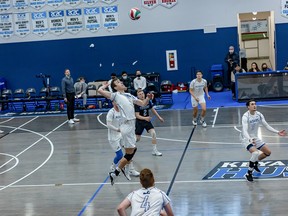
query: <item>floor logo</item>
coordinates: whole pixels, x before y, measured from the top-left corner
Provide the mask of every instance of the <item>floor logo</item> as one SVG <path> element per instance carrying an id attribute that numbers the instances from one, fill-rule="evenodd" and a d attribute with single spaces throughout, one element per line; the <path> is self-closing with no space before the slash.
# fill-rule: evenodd
<path id="1" fill-rule="evenodd" d="M 244 179 L 244 175 L 247 173 L 249 162 L 245 161 L 223 161 L 225 162 L 221 162 L 202 179 L 205 180 L 213 180 L 234 179 Z M 256 173 L 254 170 L 253 175 L 253 176 L 257 178 L 288 178 L 288 160 L 271 160 L 269 161 L 263 161 L 259 162 L 259 168 L 261 171 L 261 173 Z"/>

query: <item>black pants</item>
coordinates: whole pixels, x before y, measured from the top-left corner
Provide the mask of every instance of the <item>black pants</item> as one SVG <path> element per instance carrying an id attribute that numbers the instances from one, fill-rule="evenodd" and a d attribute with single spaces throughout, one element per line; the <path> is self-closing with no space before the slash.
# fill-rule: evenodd
<path id="1" fill-rule="evenodd" d="M 68 120 L 73 119 L 74 119 L 74 109 L 75 97 L 75 93 L 66 93 L 67 103 L 67 112 Z"/>

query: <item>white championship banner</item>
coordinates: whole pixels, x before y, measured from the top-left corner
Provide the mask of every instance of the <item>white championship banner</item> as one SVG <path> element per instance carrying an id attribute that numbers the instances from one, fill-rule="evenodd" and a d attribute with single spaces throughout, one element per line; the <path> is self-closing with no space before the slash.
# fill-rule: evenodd
<path id="1" fill-rule="evenodd" d="M 83 3 L 85 3 L 91 6 L 92 5 L 96 4 L 98 1 L 99 0 L 83 0 Z"/>
<path id="2" fill-rule="evenodd" d="M 9 0 L 0 0 L 0 12 L 4 12 L 10 9 L 11 7 L 11 1 Z"/>
<path id="3" fill-rule="evenodd" d="M 91 32 L 97 32 L 101 25 L 100 24 L 100 7 L 94 7 L 92 8 L 84 8 L 84 15 L 85 29 Z"/>
<path id="4" fill-rule="evenodd" d="M 110 4 L 118 0 L 100 0 L 105 3 Z"/>
<path id="5" fill-rule="evenodd" d="M 68 32 L 73 33 L 77 33 L 83 29 L 82 11 L 81 9 L 69 9 L 71 10 L 66 10 L 66 28 Z"/>
<path id="6" fill-rule="evenodd" d="M 46 0 L 30 0 L 30 7 L 35 8 L 33 9 L 39 10 L 45 6 L 46 4 Z"/>
<path id="7" fill-rule="evenodd" d="M 64 10 L 57 10 L 55 11 L 49 11 L 48 13 L 48 17 L 50 32 L 56 35 L 60 35 L 64 33 L 66 30 L 66 26 Z"/>
<path id="8" fill-rule="evenodd" d="M 159 3 L 162 7 L 163 6 L 167 8 L 171 8 L 175 6 L 178 2 L 178 0 L 158 0 L 161 2 Z"/>
<path id="9" fill-rule="evenodd" d="M 42 36 L 48 33 L 49 28 L 48 27 L 47 14 L 44 10 L 44 12 L 35 12 L 31 13 L 32 31 L 35 34 L 39 36 Z"/>
<path id="10" fill-rule="evenodd" d="M 64 3 L 64 0 L 47 0 L 47 5 L 52 6 L 50 7 L 58 8 L 60 6 Z"/>
<path id="11" fill-rule="evenodd" d="M 159 4 L 158 0 L 142 0 L 142 7 L 149 9 L 152 9 L 158 6 Z"/>
<path id="12" fill-rule="evenodd" d="M 0 14 L 0 36 L 3 38 L 10 38 L 13 34 L 13 23 L 12 14 Z"/>
<path id="13" fill-rule="evenodd" d="M 29 1 L 27 0 L 12 0 L 13 4 L 13 7 L 19 10 L 20 9 L 24 9 L 28 7 L 29 5 Z"/>
<path id="14" fill-rule="evenodd" d="M 29 34 L 30 34 L 31 31 L 30 26 L 30 13 L 15 13 L 14 16 L 14 34 L 20 37 L 24 37 Z"/>
<path id="15" fill-rule="evenodd" d="M 118 6 L 104 6 L 106 7 L 102 7 L 102 19 L 104 28 L 105 28 L 109 31 L 111 31 L 117 27 L 119 26 L 118 15 Z"/>

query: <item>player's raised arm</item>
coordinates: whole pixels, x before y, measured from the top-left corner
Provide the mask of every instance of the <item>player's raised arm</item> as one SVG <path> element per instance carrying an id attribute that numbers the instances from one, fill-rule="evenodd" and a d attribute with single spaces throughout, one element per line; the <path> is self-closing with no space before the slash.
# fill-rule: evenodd
<path id="1" fill-rule="evenodd" d="M 103 83 L 103 85 L 98 89 L 98 93 L 107 98 L 110 99 L 111 95 L 111 92 L 110 92 L 106 90 L 105 89 L 110 85 L 108 84 L 110 83 L 107 82 Z"/>

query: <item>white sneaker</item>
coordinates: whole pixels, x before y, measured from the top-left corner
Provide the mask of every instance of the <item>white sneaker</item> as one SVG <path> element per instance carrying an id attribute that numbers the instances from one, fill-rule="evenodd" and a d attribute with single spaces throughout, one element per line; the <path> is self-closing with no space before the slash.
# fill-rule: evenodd
<path id="1" fill-rule="evenodd" d="M 156 149 L 152 151 L 152 155 L 157 156 L 162 156 L 162 153 L 160 152 Z"/>
<path id="2" fill-rule="evenodd" d="M 110 172 L 109 175 L 111 182 L 112 187 L 113 186 L 117 177 L 115 173 L 114 172 Z"/>
<path id="3" fill-rule="evenodd" d="M 79 122 L 80 120 L 81 119 L 74 118 L 73 121 L 75 122 Z"/>
<path id="4" fill-rule="evenodd" d="M 192 120 L 192 123 L 195 127 L 197 125 L 197 121 L 196 120 Z"/>
<path id="5" fill-rule="evenodd" d="M 71 119 L 67 122 L 70 124 L 74 124 L 75 122 L 74 123 L 73 119 Z"/>
<path id="6" fill-rule="evenodd" d="M 116 168 L 116 165 L 113 163 L 110 167 L 111 172 L 114 172 Z"/>
<path id="7" fill-rule="evenodd" d="M 206 128 L 207 126 L 206 122 L 203 120 L 202 122 L 200 119 L 200 123 L 202 124 L 202 127 Z"/>

